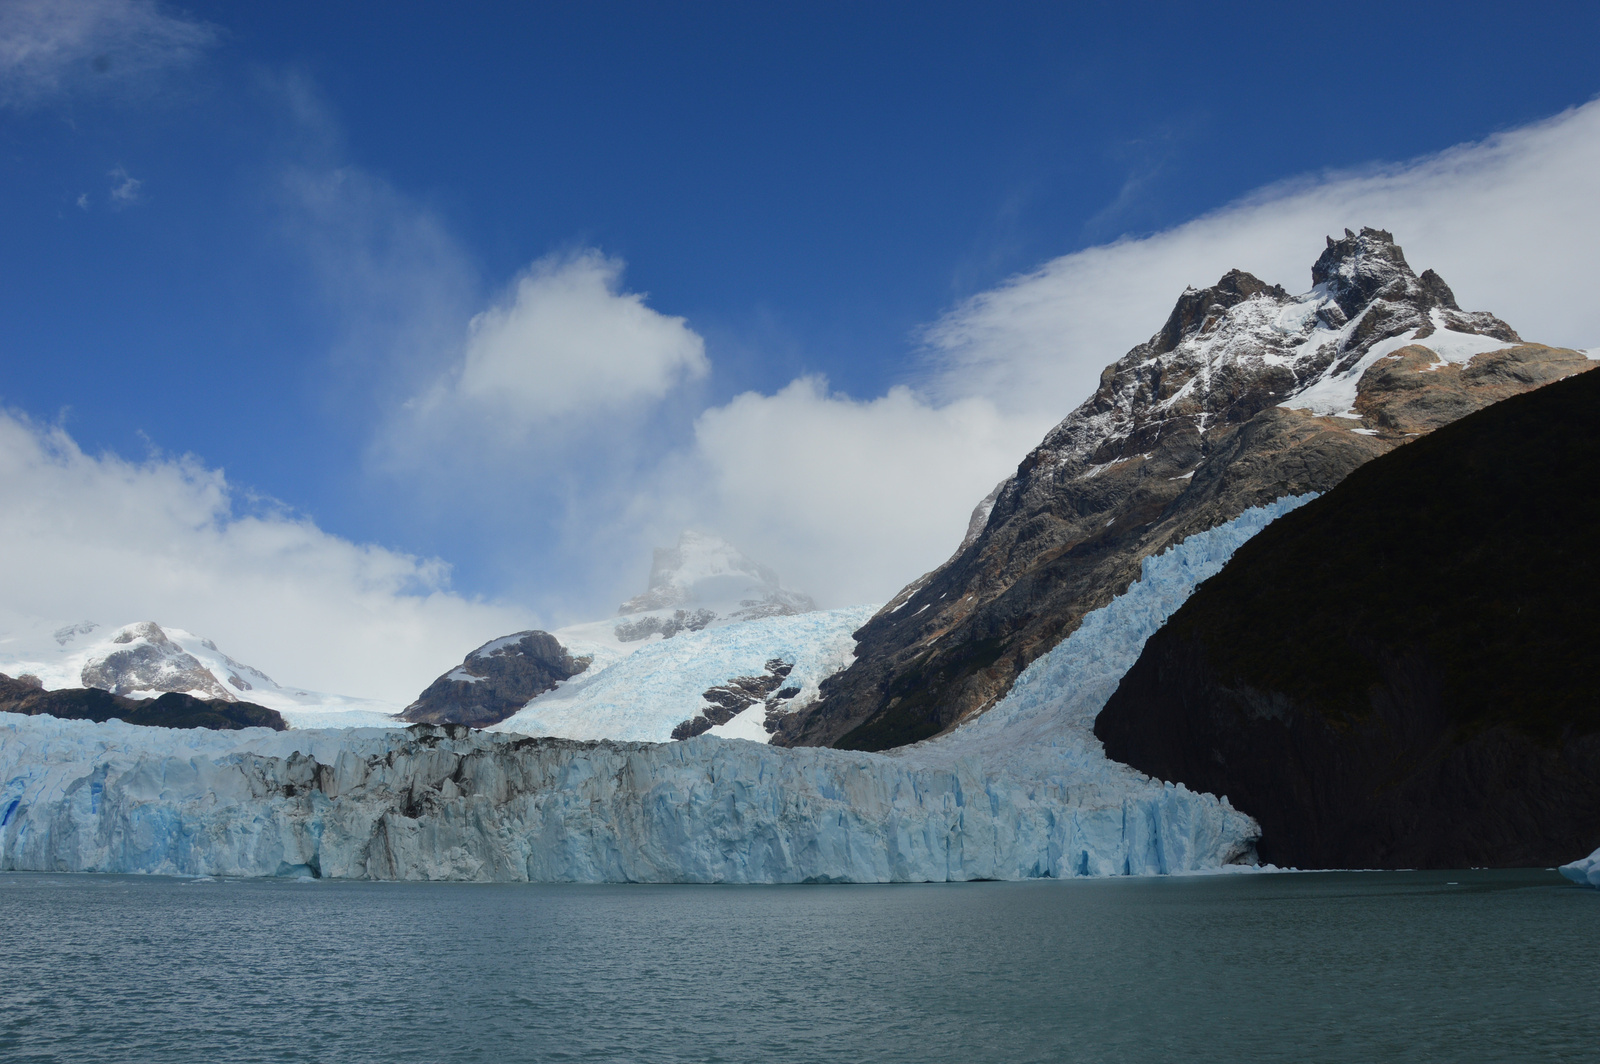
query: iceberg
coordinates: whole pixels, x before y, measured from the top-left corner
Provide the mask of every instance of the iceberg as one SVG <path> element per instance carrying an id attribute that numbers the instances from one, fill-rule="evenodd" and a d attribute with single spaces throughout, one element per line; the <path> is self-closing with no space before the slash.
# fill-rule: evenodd
<path id="1" fill-rule="evenodd" d="M 1562 875 L 1578 884 L 1591 887 L 1600 888 L 1600 848 L 1587 857 L 1562 866 L 1558 869 Z"/>
<path id="2" fill-rule="evenodd" d="M 1258 825 L 1223 799 L 1155 780 L 1106 758 L 1091 730 L 1094 717 L 1154 630 L 1251 535 L 1309 495 L 1254 509 L 1144 561 L 1139 580 L 1023 673 L 1009 695 L 984 716 L 945 736 L 883 754 L 772 746 L 707 734 L 678 743 L 592 742 L 424 725 L 403 729 L 179 731 L 0 714 L 0 869 L 205 875 L 558 882 L 901 882 L 1188 873 L 1253 862 Z"/>

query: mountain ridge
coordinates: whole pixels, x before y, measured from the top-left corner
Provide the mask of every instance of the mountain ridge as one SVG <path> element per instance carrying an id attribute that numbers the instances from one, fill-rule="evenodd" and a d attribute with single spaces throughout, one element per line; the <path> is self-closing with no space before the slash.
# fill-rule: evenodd
<path id="1" fill-rule="evenodd" d="M 1312 269 L 1313 289 L 1298 297 L 1236 269 L 1210 288 L 1185 290 L 1158 332 L 1105 369 L 1095 392 L 1044 438 L 997 489 L 982 528 L 943 566 L 913 583 L 859 630 L 856 661 L 824 684 L 820 701 L 783 719 L 775 743 L 879 750 L 937 735 L 996 704 L 1023 668 L 1068 636 L 1081 620 L 1132 584 L 1142 559 L 1275 498 L 1326 491 L 1367 460 L 1489 403 L 1594 365 L 1580 352 L 1525 343 L 1509 325 L 1487 312 L 1462 312 L 1445 282 L 1430 270 L 1415 276 L 1389 232 L 1366 228 L 1329 241 Z"/>

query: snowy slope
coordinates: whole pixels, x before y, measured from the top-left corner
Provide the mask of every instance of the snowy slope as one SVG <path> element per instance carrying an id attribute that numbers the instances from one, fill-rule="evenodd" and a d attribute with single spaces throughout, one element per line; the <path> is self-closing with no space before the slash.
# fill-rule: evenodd
<path id="1" fill-rule="evenodd" d="M 791 712 L 815 700 L 821 680 L 849 664 L 854 652 L 853 632 L 874 612 L 875 606 L 818 612 L 809 596 L 784 587 L 776 574 L 716 537 L 685 531 L 674 547 L 656 549 L 647 590 L 622 605 L 617 617 L 567 626 L 550 633 L 572 659 L 588 659 L 588 667 L 546 691 L 548 681 L 495 693 L 501 705 L 474 718 L 425 693 L 406 712 L 407 719 L 425 722 L 458 721 L 534 735 L 589 740 L 668 741 L 675 728 L 710 708 L 705 692 L 741 679 L 766 676 L 767 664 L 779 660 L 793 672 L 782 679 L 783 698 L 772 698 L 771 713 Z M 713 729 L 719 735 L 768 742 L 767 707 L 751 706 Z M 444 675 L 435 687 L 476 682 L 472 669 L 460 667 Z M 525 707 L 497 723 L 490 723 L 525 700 Z M 492 643 L 467 658 L 490 653 L 498 643 Z M 478 706 L 488 695 L 463 695 Z"/>
<path id="2" fill-rule="evenodd" d="M 1223 800 L 1156 781 L 1105 758 L 1088 725 L 1152 632 L 1251 535 L 1304 497 L 1259 508 L 1144 561 L 1140 580 L 1032 666 L 995 710 L 946 736 L 883 755 L 808 747 L 785 749 L 707 736 L 666 744 L 577 743 L 431 728 L 395 731 L 187 732 L 0 714 L 0 868 L 206 874 L 559 881 L 875 882 L 1167 873 L 1217 869 L 1249 856 L 1257 828 Z"/>
<path id="3" fill-rule="evenodd" d="M 590 669 L 531 701 L 525 709 L 496 726 L 495 730 L 565 738 L 660 742 L 669 740 L 674 727 L 707 705 L 702 692 L 737 677 L 761 675 L 768 660 L 781 659 L 796 666 L 785 682 L 802 689 L 789 703 L 791 710 L 812 702 L 823 679 L 846 666 L 855 652 L 852 634 L 878 608 L 871 605 L 830 611 L 818 611 L 739 622 L 613 648 L 626 654 L 603 664 L 599 656 Z M 711 733 L 766 742 L 765 711 L 758 703 Z M 553 633 L 572 654 L 593 654 L 597 644 L 573 636 L 574 628 Z"/>
<path id="4" fill-rule="evenodd" d="M 145 621 L 110 630 L 88 621 L 51 630 L 13 632 L 0 641 L 0 672 L 13 677 L 30 674 L 39 678 L 46 689 L 96 687 L 132 698 L 153 698 L 172 690 L 201 698 L 249 701 L 278 711 L 292 727 L 388 726 L 400 708 L 385 702 L 284 687 L 256 668 L 242 664 L 221 651 L 214 642 L 183 630 Z"/>

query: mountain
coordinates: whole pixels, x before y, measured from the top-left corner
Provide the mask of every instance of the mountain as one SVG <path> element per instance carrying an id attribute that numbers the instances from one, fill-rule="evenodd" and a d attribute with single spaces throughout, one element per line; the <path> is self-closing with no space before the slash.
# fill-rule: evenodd
<path id="1" fill-rule="evenodd" d="M 391 725 L 398 707 L 376 700 L 328 694 L 283 686 L 261 671 L 241 663 L 221 651 L 213 641 L 180 629 L 146 621 L 108 630 L 94 622 L 83 622 L 45 631 L 15 634 L 0 642 L 0 672 L 21 679 L 33 676 L 43 690 L 98 689 L 126 699 L 157 699 L 168 693 L 182 694 L 209 703 L 249 702 L 277 712 L 294 727 Z"/>
<path id="2" fill-rule="evenodd" d="M 480 728 L 500 722 L 520 710 L 529 700 L 588 668 L 593 659 L 572 657 L 554 636 L 542 631 L 524 631 L 490 641 L 467 655 L 462 664 L 436 679 L 402 714 L 403 719 L 418 723 L 442 724 L 453 723 Z"/>
<path id="3" fill-rule="evenodd" d="M 441 676 L 404 711 L 404 719 L 419 723 L 454 723 L 565 738 L 664 742 L 705 733 L 767 742 L 781 717 L 812 702 L 823 679 L 848 664 L 853 643 L 849 635 L 876 607 L 819 612 L 808 595 L 784 587 L 777 574 L 716 537 L 686 530 L 673 547 L 655 549 L 646 590 L 619 606 L 617 617 L 563 627 L 552 633 L 529 631 L 501 637 L 470 653 L 460 666 Z"/>
<path id="4" fill-rule="evenodd" d="M 994 709 L 945 735 L 886 753 L 775 747 L 702 735 L 680 742 L 578 741 L 424 725 L 388 730 L 183 732 L 0 714 L 0 869 L 416 879 L 654 882 L 905 882 L 1168 874 L 1253 864 L 1258 824 L 1219 797 L 1157 780 L 1106 757 L 1091 724 L 1147 640 L 1202 581 L 1222 569 L 1236 549 L 1305 497 L 1253 509 L 1141 563 L 1139 580 L 1028 668 Z M 821 621 L 808 614 L 752 621 L 651 641 L 625 662 L 648 664 L 616 687 L 617 709 L 627 713 L 643 702 L 673 708 L 672 692 L 735 668 L 762 670 L 758 647 L 774 638 L 768 626 Z M 764 716 L 753 704 L 725 727 Z M 736 634 L 749 658 L 718 659 L 734 652 Z M 834 627 L 847 649 L 852 625 Z"/>
<path id="5" fill-rule="evenodd" d="M 1209 289 L 1184 291 L 1162 329 L 1105 370 L 1095 393 L 1055 428 L 974 513 L 973 531 L 948 562 L 905 589 L 858 631 L 855 662 L 822 685 L 820 700 L 781 721 L 776 743 L 878 750 L 935 736 L 995 706 L 1024 670 L 1130 585 L 1144 560 L 1193 535 L 1278 498 L 1328 491 L 1364 462 L 1480 408 L 1594 365 L 1580 352 L 1522 342 L 1510 326 L 1488 313 L 1462 311 L 1446 283 L 1430 270 L 1417 277 L 1389 232 L 1367 228 L 1329 241 L 1312 269 L 1312 289 L 1299 297 L 1235 269 Z"/>
<path id="6" fill-rule="evenodd" d="M 35 676 L 22 681 L 0 673 L 0 712 L 29 716 L 42 714 L 57 718 L 101 722 L 117 719 L 133 725 L 169 728 L 227 730 L 262 727 L 280 731 L 286 729 L 286 722 L 278 712 L 253 703 L 221 698 L 203 699 L 172 691 L 152 698 L 134 699 L 96 688 L 68 688 L 46 691 Z"/>
<path id="7" fill-rule="evenodd" d="M 753 561 L 720 538 L 685 530 L 674 547 L 655 549 L 647 590 L 619 606 L 618 615 L 624 618 L 615 625 L 614 636 L 624 642 L 636 641 L 654 634 L 669 636 L 684 630 L 694 631 L 715 624 L 810 612 L 817 608 L 808 595 L 783 588 L 776 572 Z"/>
<path id="8" fill-rule="evenodd" d="M 1499 403 L 1364 466 L 1327 494 L 1268 528 L 1247 545 L 1152 637 L 1094 725 L 1110 756 L 1160 778 L 1228 796 L 1262 823 L 1261 856 L 1268 861 L 1302 867 L 1556 866 L 1600 847 L 1600 690 L 1595 683 L 1595 637 L 1600 631 L 1600 563 L 1593 546 L 1600 510 L 1600 373 L 1587 373 Z"/>

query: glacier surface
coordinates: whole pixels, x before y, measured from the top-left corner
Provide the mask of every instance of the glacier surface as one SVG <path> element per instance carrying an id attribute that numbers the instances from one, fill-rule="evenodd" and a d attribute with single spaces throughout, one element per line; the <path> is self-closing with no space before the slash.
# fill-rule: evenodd
<path id="1" fill-rule="evenodd" d="M 1140 580 L 1024 673 L 1010 694 L 989 713 L 946 736 L 882 755 L 817 748 L 785 749 L 707 735 L 679 743 L 584 742 L 447 728 L 213 732 L 167 730 L 0 714 L 0 869 L 416 879 L 771 883 L 929 881 L 1194 872 L 1251 860 L 1258 825 L 1223 799 L 1161 782 L 1106 759 L 1091 731 L 1093 718 L 1154 630 L 1249 537 L 1308 496 L 1255 509 L 1144 562 Z"/>
<path id="2" fill-rule="evenodd" d="M 816 699 L 821 681 L 849 665 L 855 651 L 853 634 L 878 608 L 870 605 L 755 619 L 640 643 L 626 656 L 599 663 L 538 697 L 492 730 L 564 738 L 656 742 L 669 740 L 675 726 L 708 706 L 702 693 L 739 676 L 762 676 L 768 660 L 781 659 L 795 666 L 784 682 L 802 690 L 785 704 L 790 713 Z M 759 702 L 710 732 L 721 737 L 768 742 L 764 705 Z M 595 653 L 591 645 L 565 635 L 570 629 L 555 633 L 572 653 Z"/>

